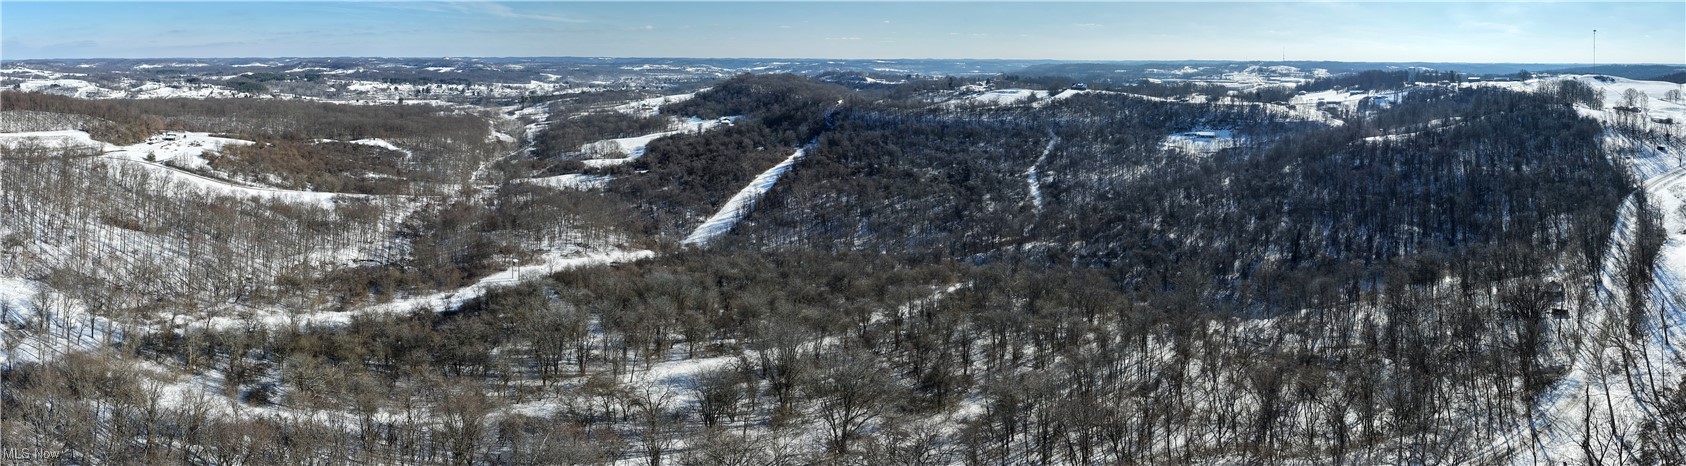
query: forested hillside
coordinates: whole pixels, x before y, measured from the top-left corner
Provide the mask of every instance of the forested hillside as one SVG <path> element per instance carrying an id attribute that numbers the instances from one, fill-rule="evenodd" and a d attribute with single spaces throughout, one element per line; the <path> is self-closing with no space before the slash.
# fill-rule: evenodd
<path id="1" fill-rule="evenodd" d="M 0 103 L 31 126 L 0 139 L 0 309 L 6 322 L 5 441 L 39 451 L 43 463 L 690 464 L 1529 464 L 1573 458 L 1608 464 L 1675 464 L 1686 460 L 1686 365 L 1668 342 L 1680 316 L 1667 272 L 1686 209 L 1673 187 L 1683 143 L 1678 127 L 1618 109 L 1597 79 L 1561 78 L 1512 87 L 1435 85 L 1437 74 L 1373 71 L 1233 93 L 1220 84 L 1148 82 L 1078 86 L 1074 78 L 1000 75 L 977 79 L 880 74 L 739 74 L 686 94 L 604 91 L 489 108 L 460 104 L 361 105 L 256 99 L 87 100 L 34 93 L 0 92 Z M 139 155 L 168 137 L 214 142 L 166 162 Z M 712 241 L 683 240 L 719 218 Z"/>

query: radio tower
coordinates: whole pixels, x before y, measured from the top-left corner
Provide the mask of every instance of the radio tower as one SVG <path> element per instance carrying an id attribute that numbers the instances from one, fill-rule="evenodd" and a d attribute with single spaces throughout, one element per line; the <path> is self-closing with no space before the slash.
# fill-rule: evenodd
<path id="1" fill-rule="evenodd" d="M 1596 66 L 1597 63 L 1596 58 L 1596 45 L 1597 31 L 1595 28 L 1593 31 L 1593 53 L 1592 66 Z"/>

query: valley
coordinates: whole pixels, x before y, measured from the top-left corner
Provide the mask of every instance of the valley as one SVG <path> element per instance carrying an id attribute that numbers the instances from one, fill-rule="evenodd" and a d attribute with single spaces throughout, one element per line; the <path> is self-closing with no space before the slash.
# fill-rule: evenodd
<path id="1" fill-rule="evenodd" d="M 1686 296 L 1686 98 L 1651 67 L 1516 71 L 1516 65 L 1306 62 L 1064 62 L 1020 60 L 521 59 L 275 59 L 0 61 L 0 358 L 6 445 L 27 445 L 49 464 L 817 464 L 1674 464 L 1686 460 Z"/>

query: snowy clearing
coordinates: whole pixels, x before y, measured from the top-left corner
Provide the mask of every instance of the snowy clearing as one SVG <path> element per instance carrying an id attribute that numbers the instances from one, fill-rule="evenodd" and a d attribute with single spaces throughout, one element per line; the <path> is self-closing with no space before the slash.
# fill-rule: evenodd
<path id="1" fill-rule="evenodd" d="M 349 323 L 354 316 L 366 314 L 384 314 L 403 313 L 428 308 L 438 311 L 450 310 L 481 296 L 493 288 L 518 284 L 562 270 L 635 261 L 655 257 L 655 252 L 647 250 L 634 250 L 574 251 L 550 251 L 541 256 L 536 263 L 513 267 L 485 277 L 472 285 L 458 289 L 408 297 L 355 310 L 300 314 L 294 314 L 281 310 L 270 310 L 243 315 L 214 317 L 203 324 L 215 328 L 238 328 L 248 322 L 259 322 L 268 327 L 320 325 L 343 325 Z"/>
<path id="2" fill-rule="evenodd" d="M 1162 149 L 1170 151 L 1178 151 L 1190 154 L 1201 155 L 1211 155 L 1225 149 L 1239 146 L 1244 141 L 1229 130 L 1205 129 L 1198 129 L 1169 135 L 1159 144 Z"/>
<path id="3" fill-rule="evenodd" d="M 945 106 L 954 107 L 977 105 L 996 106 L 1016 104 L 1034 100 L 1039 101 L 1049 97 L 1050 93 L 1045 90 L 1018 89 L 1002 89 L 985 91 L 962 96 L 944 103 Z"/>
<path id="4" fill-rule="evenodd" d="M 699 226 L 683 240 L 681 244 L 694 245 L 704 245 L 727 233 L 740 221 L 749 214 L 756 200 L 770 189 L 784 173 L 788 172 L 795 163 L 805 156 L 807 148 L 799 148 L 782 162 L 760 174 L 741 190 L 732 197 L 711 217 Z"/>
<path id="5" fill-rule="evenodd" d="M 732 125 L 739 117 L 735 116 L 709 120 L 692 117 L 675 123 L 676 129 L 648 134 L 634 137 L 611 139 L 589 143 L 582 146 L 580 151 L 593 158 L 581 160 L 586 166 L 596 168 L 620 165 L 635 160 L 644 155 L 648 145 L 654 140 L 671 135 L 685 133 L 698 133 L 716 128 L 722 125 Z"/>
<path id="6" fill-rule="evenodd" d="M 606 185 L 614 177 L 606 175 L 568 174 L 555 176 L 519 179 L 514 181 L 517 182 L 560 189 L 587 190 L 600 188 Z"/>
<path id="7" fill-rule="evenodd" d="M 93 159 L 112 163 L 112 169 L 116 169 L 118 164 L 143 167 L 166 180 L 174 182 L 179 194 L 255 198 L 305 204 L 315 204 L 331 208 L 336 197 L 368 197 L 363 195 L 323 192 L 290 190 L 244 185 L 187 171 L 208 169 L 203 154 L 208 151 L 215 152 L 228 145 L 247 145 L 252 141 L 218 137 L 203 132 L 167 132 L 153 137 L 142 143 L 126 146 L 117 146 L 94 140 L 84 131 L 67 130 L 63 131 L 0 134 L 0 143 L 14 149 L 26 141 L 45 145 L 58 144 L 100 148 L 104 152 Z"/>
<path id="8" fill-rule="evenodd" d="M 1026 170 L 1026 179 L 1032 203 L 1035 211 L 1040 214 L 1043 208 L 1044 200 L 1041 190 L 1041 181 L 1039 172 L 1039 168 L 1046 160 L 1048 156 L 1061 139 L 1050 129 L 1048 132 L 1050 139 L 1049 141 L 1031 167 Z"/>
<path id="9" fill-rule="evenodd" d="M 1686 94 L 1686 85 L 1660 81 L 1647 81 L 1608 76 L 1578 75 L 1567 75 L 1560 77 L 1530 80 L 1521 84 L 1524 88 L 1537 90 L 1561 80 L 1574 80 L 1588 85 L 1602 92 L 1604 100 L 1603 109 L 1576 108 L 1583 114 L 1607 123 L 1620 121 L 1625 113 L 1640 117 L 1639 124 L 1653 124 L 1672 128 L 1676 131 L 1683 131 L 1686 126 L 1686 100 L 1674 101 L 1664 100 L 1671 90 Z M 1624 94 L 1631 89 L 1641 94 L 1634 113 L 1620 111 L 1615 107 L 1627 105 Z M 1660 123 L 1656 120 L 1668 120 L 1672 123 Z"/>
<path id="10" fill-rule="evenodd" d="M 620 112 L 638 116 L 652 116 L 660 114 L 660 107 L 667 104 L 681 102 L 689 100 L 695 96 L 695 93 L 680 94 L 656 97 L 636 101 L 616 106 L 613 109 Z"/>
<path id="11" fill-rule="evenodd" d="M 87 132 L 76 130 L 59 130 L 57 131 L 44 131 L 5 133 L 0 133 L 0 147 L 15 150 L 21 148 L 36 148 L 58 150 L 74 148 L 87 148 L 104 152 L 111 145 L 93 140 Z"/>

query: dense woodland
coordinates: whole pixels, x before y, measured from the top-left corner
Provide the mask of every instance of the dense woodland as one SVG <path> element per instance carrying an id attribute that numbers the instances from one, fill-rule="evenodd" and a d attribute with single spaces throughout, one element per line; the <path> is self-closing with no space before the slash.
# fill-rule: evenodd
<path id="1" fill-rule="evenodd" d="M 97 138 L 141 137 L 163 128 L 225 132 L 265 143 L 229 152 L 212 166 L 330 192 L 412 193 L 386 185 L 335 184 L 313 173 L 370 173 L 401 179 L 463 180 L 499 151 L 514 153 L 496 172 L 510 178 L 575 173 L 612 176 L 604 189 L 556 189 L 511 181 L 428 196 L 347 198 L 330 208 L 172 195 L 137 172 L 71 157 L 6 159 L 0 167 L 0 211 L 7 252 L 40 240 L 62 258 L 4 257 L 4 272 L 39 278 L 123 326 L 97 335 L 114 343 L 4 371 L 7 441 L 37 445 L 48 463 L 365 464 L 868 464 L 1457 464 L 1493 460 L 1493 442 L 1527 423 L 1575 345 L 1637 337 L 1663 232 L 1658 214 L 1599 141 L 1609 130 L 1570 107 L 1603 102 L 1591 89 L 1569 83 L 1534 94 L 1487 88 L 1414 90 L 1398 103 L 1345 114 L 1337 124 L 1308 120 L 1247 98 L 1196 104 L 1164 98 L 1219 90 L 1145 82 L 1053 101 L 989 107 L 929 105 L 965 82 L 942 78 L 851 88 L 791 75 L 739 75 L 649 118 L 610 113 L 589 99 L 552 105 L 557 114 L 523 153 L 493 143 L 484 116 L 416 108 L 245 101 L 91 101 L 5 92 L 7 109 L 80 114 L 102 121 Z M 342 312 L 424 291 L 455 289 L 547 249 L 576 243 L 656 250 L 654 259 L 561 271 L 490 292 L 459 307 L 358 313 L 346 323 L 192 325 L 255 308 Z M 1686 459 L 1686 381 L 1645 381 L 1659 419 L 1634 438 L 1601 439 L 1636 445 L 1634 456 L 1609 463 L 1678 464 Z M 810 149 L 731 234 L 705 248 L 675 243 L 746 183 L 802 146 Z M 743 116 L 730 126 L 656 139 L 640 159 L 608 169 L 563 163 L 583 143 L 665 130 L 670 116 Z M 1216 129 L 1232 132 L 1240 143 L 1207 153 L 1167 149 L 1166 135 Z M 1576 335 L 1566 322 L 1590 312 L 1614 312 L 1617 331 Z M 1635 209 L 1632 247 L 1613 257 L 1611 231 L 1622 208 Z M 386 137 L 429 161 L 417 163 L 384 148 L 312 141 Z M 1395 86 L 1403 76 L 1381 72 L 1306 86 Z M 180 394 L 159 380 L 172 371 L 191 375 L 217 392 Z M 321 249 L 360 251 L 354 265 L 311 256 Z M 1615 290 L 1594 291 L 1605 272 L 1617 276 Z"/>
<path id="2" fill-rule="evenodd" d="M 496 139 L 486 117 L 457 109 L 444 111 L 429 105 L 346 105 L 298 101 L 257 99 L 184 99 L 86 100 L 56 95 L 0 91 L 0 107 L 10 111 L 31 111 L 78 115 L 98 119 L 83 127 L 94 139 L 120 145 L 135 144 L 164 130 L 208 132 L 261 142 L 254 146 L 234 149 L 218 162 L 232 174 L 252 176 L 254 181 L 269 183 L 263 174 L 276 175 L 282 187 L 332 192 L 388 193 L 407 188 L 433 188 L 435 184 L 461 184 L 480 165 L 510 150 Z M 408 150 L 413 156 L 397 161 L 397 154 L 332 143 L 321 144 L 321 140 L 348 141 L 380 137 Z M 416 183 L 394 182 L 395 177 Z"/>
<path id="3" fill-rule="evenodd" d="M 552 125 L 541 133 L 535 144 L 535 152 L 542 158 L 560 157 L 581 151 L 581 147 L 588 143 L 608 139 L 636 136 L 668 130 L 671 122 L 664 116 L 653 116 L 641 117 L 618 112 L 596 112 L 574 117 L 563 123 Z"/>

